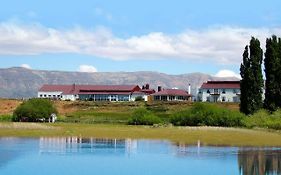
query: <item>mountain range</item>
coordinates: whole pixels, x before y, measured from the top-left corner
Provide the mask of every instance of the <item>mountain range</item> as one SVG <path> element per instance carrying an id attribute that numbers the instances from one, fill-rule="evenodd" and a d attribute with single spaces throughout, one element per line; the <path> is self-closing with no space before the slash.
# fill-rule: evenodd
<path id="1" fill-rule="evenodd" d="M 205 82 L 208 80 L 239 80 L 234 77 L 228 77 L 224 78 L 216 77 L 207 74 L 199 73 L 192 73 L 177 75 L 171 75 L 163 73 L 146 71 L 132 72 L 96 72 L 92 73 L 76 72 L 56 71 L 36 70 L 17 67 L 12 68 L 8 68 L 0 69 L 0 98 L 25 98 L 36 97 L 38 89 L 44 84 L 81 84 L 118 85 L 122 84 L 127 85 L 133 85 L 137 84 L 141 87 L 146 83 L 150 84 L 150 87 L 157 89 L 157 86 L 161 86 L 163 88 L 171 88 L 188 89 L 188 85 L 191 84 L 191 93 L 194 95 L 203 82 Z"/>

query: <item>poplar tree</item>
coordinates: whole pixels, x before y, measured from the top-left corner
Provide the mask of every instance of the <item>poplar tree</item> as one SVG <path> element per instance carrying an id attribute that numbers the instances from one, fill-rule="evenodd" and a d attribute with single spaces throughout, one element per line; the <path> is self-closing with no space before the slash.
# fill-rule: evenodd
<path id="1" fill-rule="evenodd" d="M 253 37 L 252 37 L 250 41 L 250 45 L 245 47 L 245 49 L 243 55 L 243 61 L 240 67 L 240 74 L 242 78 L 240 82 L 241 95 L 240 102 L 240 111 L 248 115 L 248 114 L 252 114 L 258 110 L 262 108 L 263 104 L 262 99 L 263 87 L 263 83 L 262 68 L 261 68 L 263 57 L 263 52 L 260 46 L 260 44 L 259 40 Z"/>
<path id="2" fill-rule="evenodd" d="M 267 38 L 266 43 L 266 49 L 264 63 L 266 80 L 265 85 L 265 95 L 264 108 L 270 111 L 274 111 L 279 107 L 281 106 L 281 94 L 280 90 L 281 86 L 281 76 L 280 74 L 281 64 L 280 43 L 281 45 L 280 38 L 278 40 L 277 37 L 273 35 L 272 38 Z"/>

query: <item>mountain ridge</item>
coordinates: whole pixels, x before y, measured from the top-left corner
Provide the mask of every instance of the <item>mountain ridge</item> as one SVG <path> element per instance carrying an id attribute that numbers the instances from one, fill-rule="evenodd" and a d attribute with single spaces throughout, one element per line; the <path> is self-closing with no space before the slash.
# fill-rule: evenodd
<path id="1" fill-rule="evenodd" d="M 191 92 L 194 96 L 198 87 L 200 87 L 202 83 L 208 80 L 239 80 L 234 77 L 228 77 L 224 78 L 216 77 L 206 74 L 198 72 L 194 73 L 189 73 L 176 75 L 172 75 L 164 73 L 151 71 L 121 72 L 96 72 L 92 73 L 82 72 L 60 71 L 54 70 L 51 71 L 47 70 L 40 70 L 28 69 L 20 67 L 13 67 L 9 68 L 0 68 L 0 98 L 25 98 L 36 97 L 38 89 L 44 84 L 101 84 L 105 85 L 122 84 L 136 84 L 140 86 L 149 83 L 151 87 L 156 89 L 158 85 L 164 88 L 172 88 L 176 87 L 182 89 L 188 89 L 188 84 L 191 84 Z"/>

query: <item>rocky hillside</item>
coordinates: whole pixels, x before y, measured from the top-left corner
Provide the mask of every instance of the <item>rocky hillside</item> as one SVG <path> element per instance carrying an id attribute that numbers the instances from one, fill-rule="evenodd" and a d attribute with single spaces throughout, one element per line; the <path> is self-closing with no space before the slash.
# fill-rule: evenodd
<path id="1" fill-rule="evenodd" d="M 101 72 L 91 73 L 71 72 L 53 71 L 33 70 L 22 68 L 14 68 L 0 69 L 0 98 L 20 98 L 35 97 L 39 88 L 44 84 L 74 84 L 72 83 L 81 84 L 102 84 L 106 85 L 117 84 L 137 84 L 141 86 L 144 84 L 149 83 L 151 87 L 156 89 L 158 85 L 164 88 L 171 88 L 175 87 L 183 89 L 188 89 L 188 84 L 191 84 L 193 94 L 195 93 L 197 88 L 205 81 L 210 80 L 222 80 L 222 78 L 214 77 L 206 74 L 198 73 L 194 73 L 178 75 L 170 75 L 162 73 L 154 72 Z M 237 80 L 233 77 L 231 77 L 226 80 Z"/>

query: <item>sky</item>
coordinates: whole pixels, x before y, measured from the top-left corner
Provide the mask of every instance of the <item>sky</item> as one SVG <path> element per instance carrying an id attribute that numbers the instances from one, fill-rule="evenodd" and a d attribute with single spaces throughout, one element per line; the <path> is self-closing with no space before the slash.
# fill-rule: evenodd
<path id="1" fill-rule="evenodd" d="M 194 72 L 200 72 L 218 76 L 239 76 L 239 68 L 241 63 L 243 50 L 252 36 L 257 37 L 261 42 L 263 48 L 267 37 L 274 35 L 281 36 L 281 0 L 253 1 L 233 0 L 229 1 L 221 0 L 152 0 L 138 0 L 134 1 L 128 0 L 45 0 L 10 0 L 1 2 L 0 11 L 0 68 L 23 67 L 30 69 L 91 72 L 142 71 L 155 71 L 170 74 L 182 74 Z"/>

